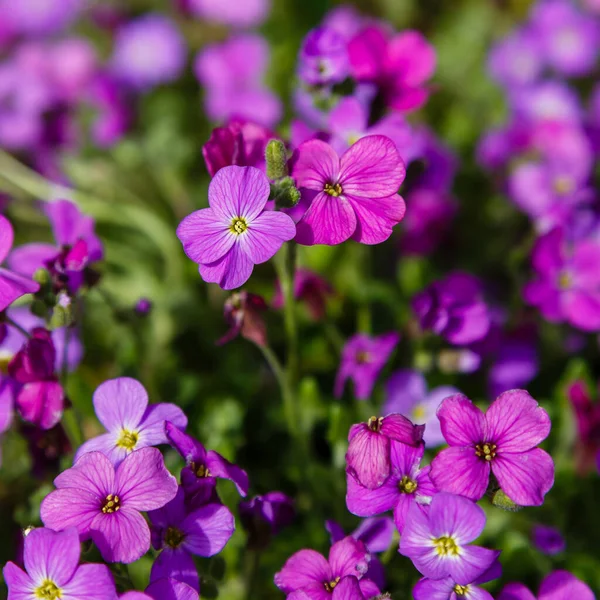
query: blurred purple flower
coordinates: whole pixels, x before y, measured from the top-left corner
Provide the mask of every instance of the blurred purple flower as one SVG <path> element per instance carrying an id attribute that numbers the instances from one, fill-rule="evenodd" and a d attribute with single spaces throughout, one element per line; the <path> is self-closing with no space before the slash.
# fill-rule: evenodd
<path id="1" fill-rule="evenodd" d="M 141 297 L 136 303 L 134 307 L 134 311 L 137 315 L 141 317 L 145 317 L 149 315 L 152 311 L 153 307 L 153 303 L 149 298 L 145 297 Z"/>
<path id="2" fill-rule="evenodd" d="M 532 532 L 532 542 L 537 549 L 543 553 L 552 556 L 558 554 L 564 551 L 566 547 L 565 541 L 560 531 L 556 528 L 542 525 L 534 525 Z"/>
<path id="3" fill-rule="evenodd" d="M 239 502 L 239 516 L 243 527 L 248 533 L 248 546 L 256 550 L 265 548 L 273 536 L 278 535 L 281 530 L 291 524 L 296 519 L 296 513 L 294 500 L 282 492 L 273 491 L 260 496 L 256 496 L 250 500 Z"/>
<path id="4" fill-rule="evenodd" d="M 294 295 L 295 299 L 305 302 L 308 310 L 311 316 L 314 320 L 320 320 L 324 318 L 326 313 L 326 306 L 327 298 L 335 293 L 332 286 L 323 278 L 315 273 L 305 269 L 300 268 L 295 270 L 294 287 Z M 272 307 L 278 309 L 284 307 L 284 299 L 279 281 L 277 281 L 275 295 L 272 301 Z"/>
<path id="5" fill-rule="evenodd" d="M 512 335 L 503 337 L 496 349 L 494 355 L 493 362 L 488 372 L 488 384 L 491 397 L 496 397 L 508 390 L 521 388 L 528 384 L 539 373 L 539 359 L 536 344 L 536 335 Z"/>
<path id="6" fill-rule="evenodd" d="M 227 343 L 239 335 L 259 346 L 267 346 L 267 336 L 266 325 L 261 313 L 268 309 L 263 297 L 243 291 L 233 293 L 226 301 L 224 308 L 224 313 L 225 319 L 230 328 L 224 336 L 218 340 L 217 344 L 220 345 Z"/>
<path id="7" fill-rule="evenodd" d="M 595 600 L 595 595 L 589 587 L 569 572 L 560 570 L 552 572 L 542 581 L 539 592 L 538 600 Z M 497 600 L 536 600 L 536 598 L 525 585 L 518 583 L 509 583 L 502 590 Z"/>
<path id="8" fill-rule="evenodd" d="M 60 32 L 75 21 L 85 8 L 85 0 L 62 0 L 58 2 L 54 0 L 0 0 L 0 20 L 7 19 L 13 31 L 24 35 L 37 36 L 44 36 Z"/>
<path id="9" fill-rule="evenodd" d="M 539 37 L 532 28 L 522 28 L 514 31 L 507 37 L 498 42 L 491 50 L 488 63 L 491 76 L 499 83 L 507 87 L 528 85 L 535 82 L 542 71 L 544 63 L 544 57 Z"/>
<path id="10" fill-rule="evenodd" d="M 600 403 L 593 400 L 585 382 L 581 380 L 576 380 L 567 387 L 567 395 L 574 413 L 577 431 L 575 453 L 576 468 L 579 476 L 584 476 L 594 469 L 596 458 L 600 451 Z"/>
<path id="11" fill-rule="evenodd" d="M 234 27 L 243 28 L 249 28 L 261 25 L 268 17 L 271 7 L 271 0 L 245 0 L 241 3 L 237 0 L 185 0 L 188 10 L 194 15 L 206 20 Z"/>
<path id="12" fill-rule="evenodd" d="M 431 131 L 425 128 L 414 129 L 416 150 L 414 154 L 424 162 L 424 171 L 413 182 L 414 188 L 424 188 L 446 194 L 452 186 L 454 177 L 458 167 L 458 161 L 454 152 L 446 145 Z"/>
<path id="13" fill-rule="evenodd" d="M 152 583 L 146 588 L 145 592 L 134 591 L 130 591 L 120 596 L 120 600 L 199 600 L 199 594 L 195 589 L 184 583 L 173 579 L 161 579 Z"/>
<path id="14" fill-rule="evenodd" d="M 300 50 L 298 61 L 298 75 L 303 82 L 309 85 L 317 85 L 334 84 L 344 81 L 349 74 L 350 68 L 346 39 L 334 29 L 321 26 L 310 31 L 305 37 Z"/>
<path id="15" fill-rule="evenodd" d="M 48 430 L 43 430 L 36 426 L 23 423 L 20 427 L 20 432 L 27 442 L 29 452 L 32 462 L 32 475 L 41 480 L 46 480 L 50 477 L 54 476 L 60 470 L 63 459 L 72 453 L 73 449 L 69 440 L 61 423 Z"/>
<path id="16" fill-rule="evenodd" d="M 95 117 L 91 125 L 91 134 L 95 143 L 102 147 L 110 147 L 121 139 L 125 134 L 132 120 L 132 115 L 128 96 L 123 85 L 118 82 L 115 76 L 105 73 L 97 73 L 90 85 L 86 99 L 95 111 Z"/>
<path id="17" fill-rule="evenodd" d="M 343 4 L 336 6 L 329 11 L 323 19 L 323 25 L 328 28 L 332 29 L 344 37 L 348 43 L 362 28 L 365 24 L 365 19 L 358 11 L 355 7 L 349 4 Z"/>
<path id="18" fill-rule="evenodd" d="M 540 83 L 515 90 L 511 96 L 511 104 L 517 117 L 533 123 L 543 121 L 552 121 L 568 123 L 579 123 L 583 116 L 579 98 L 575 91 L 562 81 L 554 80 L 547 80 Z"/>

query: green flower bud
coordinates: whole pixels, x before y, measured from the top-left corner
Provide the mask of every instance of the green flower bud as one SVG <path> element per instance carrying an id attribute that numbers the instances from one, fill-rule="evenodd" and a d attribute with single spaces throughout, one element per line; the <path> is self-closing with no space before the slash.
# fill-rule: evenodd
<path id="1" fill-rule="evenodd" d="M 48 285 L 51 281 L 50 273 L 44 268 L 39 268 L 41 269 L 36 270 L 33 276 L 33 280 L 40 284 L 42 286 Z"/>
<path id="2" fill-rule="evenodd" d="M 520 511 L 522 507 L 513 502 L 506 494 L 505 492 L 500 489 L 494 493 L 492 497 L 492 504 L 497 507 L 507 511 L 516 512 Z"/>
<path id="3" fill-rule="evenodd" d="M 268 142 L 265 153 L 266 163 L 266 171 L 267 177 L 271 180 L 278 180 L 288 175 L 287 162 L 287 151 L 283 142 L 277 139 L 273 139 Z"/>

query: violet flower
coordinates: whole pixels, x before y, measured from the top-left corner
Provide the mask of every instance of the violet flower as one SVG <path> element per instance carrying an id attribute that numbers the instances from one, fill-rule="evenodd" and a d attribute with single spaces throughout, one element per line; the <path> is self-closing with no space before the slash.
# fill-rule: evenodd
<path id="1" fill-rule="evenodd" d="M 17 299 L 27 294 L 39 291 L 39 285 L 30 279 L 22 276 L 16 273 L 0 267 L 0 313 L 10 306 Z M 12 226 L 6 217 L 0 214 L 0 265 L 10 253 L 13 244 L 14 234 Z"/>
<path id="2" fill-rule="evenodd" d="M 148 513 L 151 526 L 152 542 L 155 549 L 162 550 L 153 564 L 150 578 L 152 582 L 165 578 L 172 578 L 187 584 L 199 592 L 200 583 L 193 556 L 209 557 L 219 553 L 225 546 L 235 530 L 234 519 L 228 508 L 219 504 L 209 504 L 190 511 L 186 509 L 184 489 L 180 487 L 175 498 L 161 508 Z"/>
<path id="3" fill-rule="evenodd" d="M 534 546 L 541 552 L 550 556 L 553 556 L 564 551 L 566 547 L 566 543 L 564 538 L 559 530 L 553 527 L 541 525 L 535 525 L 532 530 L 532 541 Z"/>
<path id="4" fill-rule="evenodd" d="M 450 576 L 459 585 L 468 585 L 490 568 L 501 552 L 477 546 L 470 545 L 483 531 L 486 521 L 485 513 L 479 506 L 464 497 L 445 493 L 439 493 L 433 497 L 429 510 L 425 513 L 415 502 L 409 510 L 400 544 L 399 552 L 412 560 L 415 567 L 427 578 L 437 580 Z"/>
<path id="5" fill-rule="evenodd" d="M 6 18 L 13 31 L 26 35 L 34 36 L 44 36 L 59 33 L 76 20 L 85 8 L 85 2 L 81 0 L 64 0 L 58 3 L 53 0 L 20 0 L 16 2 L 4 1 L 8 10 L 2 13 L 2 18 Z M 0 10 L 4 7 L 0 6 Z"/>
<path id="6" fill-rule="evenodd" d="M 401 535 L 404 529 L 408 512 L 412 505 L 427 506 L 437 491 L 429 476 L 430 466 L 419 468 L 424 452 L 424 445 L 413 447 L 392 440 L 390 446 L 390 475 L 381 486 L 375 489 L 370 489 L 361 485 L 352 475 L 347 475 L 347 488 L 346 503 L 349 511 L 357 516 L 366 517 L 378 515 L 388 511 L 393 511 L 395 525 Z"/>
<path id="7" fill-rule="evenodd" d="M 217 344 L 221 345 L 233 340 L 239 335 L 259 346 L 267 346 L 267 336 L 266 325 L 262 314 L 268 308 L 264 299 L 260 296 L 243 291 L 239 292 L 235 292 L 225 301 L 224 310 L 224 314 L 225 320 L 230 327 L 229 331 L 221 338 L 218 340 Z"/>
<path id="8" fill-rule="evenodd" d="M 195 589 L 184 583 L 173 579 L 161 579 L 152 583 L 146 588 L 145 592 L 134 591 L 130 591 L 120 596 L 120 600 L 199 600 L 199 594 Z"/>
<path id="9" fill-rule="evenodd" d="M 60 474 L 53 482 L 57 488 L 44 499 L 41 505 L 41 518 L 45 526 L 57 530 L 73 526 L 77 528 L 81 540 L 92 539 L 105 561 L 128 563 L 138 560 L 150 548 L 150 529 L 140 512 L 159 509 L 174 498 L 178 490 L 177 481 L 166 469 L 161 453 L 156 448 L 143 448 L 130 454 L 116 469 L 106 456 L 99 452 L 91 452 L 82 456 L 74 466 Z"/>
<path id="10" fill-rule="evenodd" d="M 391 474 L 391 442 L 395 441 L 412 446 L 419 446 L 422 441 L 424 426 L 415 425 L 404 416 L 397 414 L 390 414 L 384 417 L 372 417 L 365 423 L 356 424 L 351 427 L 348 436 L 349 444 L 346 456 L 347 472 L 352 476 L 362 485 L 370 489 L 379 488 Z"/>
<path id="11" fill-rule="evenodd" d="M 382 411 L 386 413 L 399 413 L 410 419 L 413 423 L 425 425 L 423 439 L 427 447 L 437 447 L 445 442 L 437 414 L 437 410 L 444 398 L 459 393 L 457 389 L 451 386 L 440 386 L 428 391 L 427 382 L 423 374 L 418 371 L 409 369 L 395 371 L 386 382 L 386 400 Z"/>
<path id="12" fill-rule="evenodd" d="M 260 26 L 267 18 L 271 8 L 271 0 L 245 0 L 241 4 L 236 0 L 187 0 L 188 8 L 192 14 L 204 20 L 240 28 L 250 28 Z"/>
<path id="13" fill-rule="evenodd" d="M 312 600 L 340 600 L 354 597 L 344 595 L 336 591 L 336 587 L 347 577 L 351 576 L 357 579 L 359 590 L 370 598 L 380 592 L 373 582 L 363 577 L 368 569 L 370 556 L 364 544 L 349 536 L 340 541 L 333 544 L 330 550 L 328 560 L 315 551 L 307 549 L 301 550 L 288 559 L 281 570 L 275 576 L 274 580 L 277 587 L 287 594 L 302 592 Z M 304 597 L 298 594 L 290 597 L 299 599 Z"/>
<path id="14" fill-rule="evenodd" d="M 563 230 L 555 229 L 549 233 L 538 239 L 532 253 L 531 261 L 536 273 L 534 279 L 525 286 L 523 293 L 526 302 L 539 308 L 544 318 L 551 322 L 566 322 L 584 331 L 596 331 L 600 329 L 600 271 L 597 267 L 600 261 L 600 241 L 586 239 L 569 244 Z"/>
<path id="15" fill-rule="evenodd" d="M 413 298 L 412 307 L 419 320 L 421 328 L 425 331 L 430 330 L 443 337 L 453 345 L 465 345 L 482 339 L 486 334 L 490 326 L 490 317 L 488 308 L 483 298 L 482 287 L 478 279 L 471 274 L 456 271 L 452 273 L 443 279 L 433 283 Z"/>
<path id="16" fill-rule="evenodd" d="M 554 465 L 551 456 L 537 447 L 549 434 L 551 425 L 548 413 L 524 390 L 511 390 L 500 395 L 490 406 L 485 414 L 466 397 L 459 394 L 445 399 L 437 411 L 443 434 L 450 447 L 437 454 L 431 465 L 431 479 L 439 490 L 460 494 L 477 501 L 485 494 L 491 473 L 495 476 L 502 490 L 515 503 L 522 506 L 538 506 L 543 503 L 545 494 L 550 490 L 554 482 Z"/>
<path id="17" fill-rule="evenodd" d="M 405 208 L 404 201 L 397 193 L 405 175 L 405 166 L 392 141 L 386 137 L 379 135 L 361 138 L 339 158 L 331 146 L 319 140 L 310 140 L 300 145 L 293 157 L 293 175 L 305 201 L 310 200 L 310 206 L 297 225 L 296 242 L 305 245 L 323 244 L 336 245 L 350 238 L 365 244 L 378 244 L 389 238 L 395 225 L 404 218 Z"/>
<path id="18" fill-rule="evenodd" d="M 248 546 L 255 548 L 264 548 L 273 536 L 278 535 L 281 529 L 291 524 L 296 519 L 296 513 L 294 500 L 282 492 L 272 491 L 260 496 L 256 496 L 248 501 L 240 501 L 239 506 L 239 514 L 242 525 L 248 533 Z"/>
<path id="19" fill-rule="evenodd" d="M 320 85 L 340 83 L 349 75 L 350 69 L 347 45 L 344 36 L 335 30 L 324 26 L 320 26 L 310 31 L 304 38 L 299 55 L 298 75 L 303 82 L 309 85 Z"/>
<path id="20" fill-rule="evenodd" d="M 3 575 L 8 587 L 9 598 L 14 599 L 20 598 L 24 599 L 39 598 L 51 600 L 66 598 L 93 600 L 116 600 L 117 596 L 113 578 L 108 566 L 99 564 L 79 564 L 81 547 L 77 530 L 71 526 L 59 532 L 44 528 L 33 529 L 24 539 L 24 571 L 13 562 L 8 562 L 3 569 Z"/>
<path id="21" fill-rule="evenodd" d="M 544 57 L 539 37 L 532 28 L 525 27 L 514 31 L 507 37 L 503 39 L 493 47 L 490 53 L 488 63 L 491 76 L 499 83 L 510 88 L 534 83 L 543 70 Z"/>
<path id="22" fill-rule="evenodd" d="M 200 275 L 207 282 L 217 283 L 224 289 L 234 289 L 241 286 L 249 279 L 255 264 L 266 262 L 279 250 L 283 242 L 291 240 L 297 232 L 291 217 L 281 212 L 264 210 L 270 194 L 270 186 L 265 174 L 253 167 L 227 166 L 217 172 L 210 184 L 208 194 L 210 208 L 201 209 L 186 217 L 177 228 L 177 234 L 188 257 L 199 264 Z"/>
<path id="23" fill-rule="evenodd" d="M 367 586 L 367 579 L 360 580 L 356 577 L 352 575 L 342 577 L 339 581 L 335 582 L 335 585 L 329 584 L 329 588 L 333 590 L 326 596 L 332 600 L 365 600 L 368 598 L 373 598 L 376 593 L 379 598 L 377 589 L 371 585 Z M 314 590 L 304 591 L 306 590 L 296 590 L 287 596 L 287 600 L 314 600 L 317 598 L 321 599 L 323 596 L 316 596 Z M 367 589 L 366 596 L 362 588 Z"/>
<path id="24" fill-rule="evenodd" d="M 341 398 L 346 380 L 351 379 L 354 383 L 354 392 L 357 399 L 362 400 L 367 400 L 371 394 L 377 378 L 398 343 L 400 336 L 396 333 L 391 332 L 375 337 L 371 337 L 365 334 L 356 334 L 347 341 L 342 351 L 341 360 L 335 382 L 335 396 Z"/>
<path id="25" fill-rule="evenodd" d="M 170 422 L 183 431 L 187 425 L 187 418 L 180 407 L 170 403 L 148 404 L 148 395 L 142 384 L 133 378 L 121 377 L 103 382 L 94 392 L 93 399 L 95 414 L 108 432 L 82 443 L 75 456 L 74 463 L 85 453 L 94 451 L 101 452 L 117 467 L 133 451 L 146 447 L 169 443 L 165 431 L 166 420 Z"/>
<path id="26" fill-rule="evenodd" d="M 326 302 L 328 297 L 334 294 L 332 286 L 321 276 L 306 269 L 299 268 L 295 270 L 294 281 L 294 298 L 305 302 L 308 311 L 311 317 L 315 320 L 320 320 L 324 318 L 326 313 Z M 275 295 L 271 303 L 272 307 L 278 309 L 284 306 L 284 299 L 279 281 L 277 281 Z"/>
<path id="27" fill-rule="evenodd" d="M 568 571 L 561 570 L 550 573 L 542 582 L 537 600 L 595 600 L 595 596 L 591 589 L 583 582 Z M 536 600 L 535 595 L 524 585 L 520 583 L 509 583 L 502 590 L 497 600 Z"/>

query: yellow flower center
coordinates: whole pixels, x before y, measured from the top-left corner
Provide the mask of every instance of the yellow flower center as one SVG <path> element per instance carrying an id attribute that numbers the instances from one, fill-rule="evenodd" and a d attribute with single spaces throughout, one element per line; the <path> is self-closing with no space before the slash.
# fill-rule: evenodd
<path id="1" fill-rule="evenodd" d="M 237 235 L 243 234 L 248 228 L 248 224 L 245 218 L 241 217 L 235 217 L 232 221 L 229 228 L 231 232 Z"/>
<path id="2" fill-rule="evenodd" d="M 358 364 L 366 364 L 370 362 L 370 354 L 366 351 L 358 351 L 356 354 L 355 359 Z"/>
<path id="3" fill-rule="evenodd" d="M 203 464 L 197 465 L 197 464 L 193 462 L 189 465 L 193 471 L 198 478 L 206 478 L 211 476 L 209 469 Z"/>
<path id="4" fill-rule="evenodd" d="M 165 544 L 172 548 L 178 548 L 185 539 L 185 534 L 181 530 L 174 527 L 169 527 L 165 534 Z"/>
<path id="5" fill-rule="evenodd" d="M 376 432 L 380 432 L 383 419 L 383 417 L 376 418 L 375 416 L 371 416 L 367 422 L 368 427 L 371 431 Z"/>
<path id="6" fill-rule="evenodd" d="M 413 408 L 412 414 L 414 422 L 415 421 L 424 420 L 426 416 L 426 410 L 424 406 L 422 405 L 418 405 Z"/>
<path id="7" fill-rule="evenodd" d="M 111 514 L 120 510 L 121 505 L 120 504 L 120 500 L 117 495 L 109 494 L 106 498 L 101 510 L 105 514 Z"/>
<path id="8" fill-rule="evenodd" d="M 569 289 L 571 287 L 572 283 L 572 278 L 569 272 L 564 271 L 559 274 L 558 283 L 560 289 L 565 290 Z"/>
<path id="9" fill-rule="evenodd" d="M 559 177 L 554 180 L 554 191 L 559 195 L 566 195 L 572 193 L 574 189 L 573 181 L 569 178 L 564 176 L 563 177 Z"/>
<path id="10" fill-rule="evenodd" d="M 324 187 L 324 192 L 334 197 L 339 197 L 342 193 L 343 191 L 341 185 L 338 183 L 334 184 L 326 183 Z"/>
<path id="11" fill-rule="evenodd" d="M 331 593 L 340 581 L 340 577 L 339 576 L 334 580 L 332 580 L 328 582 L 325 582 L 324 585 L 326 591 Z"/>
<path id="12" fill-rule="evenodd" d="M 36 589 L 35 592 L 36 597 L 45 600 L 56 600 L 61 598 L 62 593 L 60 589 L 56 585 L 53 581 L 49 580 L 44 580 L 41 586 Z"/>
<path id="13" fill-rule="evenodd" d="M 399 489 L 401 493 L 408 494 L 412 494 L 416 491 L 418 486 L 417 482 L 411 479 L 407 476 L 404 476 L 398 484 Z"/>
<path id="14" fill-rule="evenodd" d="M 121 448 L 131 451 L 134 449 L 138 441 L 139 437 L 138 432 L 123 429 L 119 438 L 116 445 Z"/>
<path id="15" fill-rule="evenodd" d="M 492 443 L 485 443 L 483 444 L 477 444 L 475 447 L 475 452 L 478 457 L 482 458 L 487 461 L 491 461 L 496 455 L 497 445 Z"/>
<path id="16" fill-rule="evenodd" d="M 456 584 L 453 589 L 456 595 L 459 596 L 466 596 L 469 590 L 469 586 L 468 585 L 464 586 L 462 585 Z"/>
<path id="17" fill-rule="evenodd" d="M 448 536 L 443 536 L 433 540 L 437 552 L 439 556 L 457 556 L 459 553 L 459 548 L 453 538 Z"/>

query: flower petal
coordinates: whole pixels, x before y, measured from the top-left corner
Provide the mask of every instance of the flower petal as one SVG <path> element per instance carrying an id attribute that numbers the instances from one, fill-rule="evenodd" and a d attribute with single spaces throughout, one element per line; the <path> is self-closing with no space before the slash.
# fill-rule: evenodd
<path id="1" fill-rule="evenodd" d="M 500 551 L 492 550 L 476 546 L 470 545 L 462 547 L 459 556 L 446 561 L 449 573 L 458 584 L 463 585 L 467 585 L 471 583 L 487 570 L 498 558 Z"/>
<path id="2" fill-rule="evenodd" d="M 412 591 L 414 600 L 448 600 L 452 598 L 452 594 L 455 583 L 451 577 L 447 577 L 441 579 L 435 580 L 423 578 L 416 584 Z"/>
<path id="3" fill-rule="evenodd" d="M 267 261 L 280 249 L 283 242 L 288 241 L 294 238 L 296 234 L 296 227 L 293 220 L 286 213 L 275 211 L 265 211 L 250 223 L 246 232 L 239 236 L 239 242 L 245 252 L 250 258 L 254 264 L 259 264 Z"/>
<path id="4" fill-rule="evenodd" d="M 454 446 L 472 446 L 478 443 L 484 442 L 485 426 L 485 417 L 481 410 L 474 405 L 467 397 L 461 394 L 457 394 L 452 396 L 445 398 L 437 410 L 437 415 L 440 421 L 443 435 L 449 445 Z"/>
<path id="5" fill-rule="evenodd" d="M 476 457 L 474 448 L 466 448 L 452 447 L 443 450 L 435 457 L 431 465 L 430 476 L 433 483 L 438 490 L 461 495 L 476 501 L 483 497 L 488 486 L 490 470 L 490 463 Z"/>
<path id="6" fill-rule="evenodd" d="M 401 536 L 405 527 L 408 513 L 413 503 L 416 503 L 416 498 L 414 494 L 399 494 L 398 501 L 394 509 L 394 523 Z"/>
<path id="7" fill-rule="evenodd" d="M 432 500 L 429 511 L 429 521 L 432 534 L 435 538 L 450 535 L 455 539 L 457 544 L 462 546 L 471 542 L 479 536 L 485 527 L 486 519 L 483 509 L 473 502 L 461 496 L 447 493 L 439 493 Z"/>
<path id="8" fill-rule="evenodd" d="M 370 245 L 382 243 L 391 236 L 394 226 L 402 220 L 405 214 L 406 208 L 405 201 L 397 194 L 382 198 L 362 198 L 349 195 L 347 197 L 357 216 L 357 226 L 352 238 L 357 242 Z"/>
<path id="9" fill-rule="evenodd" d="M 427 396 L 427 383 L 422 373 L 412 369 L 401 369 L 393 373 L 387 381 L 385 387 L 387 399 L 384 405 L 384 413 L 386 414 L 391 412 L 403 414 L 405 416 L 409 415 L 414 406 L 425 400 Z"/>
<path id="10" fill-rule="evenodd" d="M 53 245 L 41 243 L 25 244 L 14 249 L 11 253 L 8 259 L 8 264 L 11 270 L 29 278 L 33 276 L 36 271 L 41 268 L 46 268 L 46 262 L 56 258 L 59 253 L 59 249 Z"/>
<path id="11" fill-rule="evenodd" d="M 98 498 L 103 498 L 110 493 L 114 493 L 115 485 L 115 475 L 114 468 L 107 457 L 98 452 L 93 452 L 82 455 L 72 467 L 64 471 L 55 478 L 54 484 L 58 489 L 69 488 L 80 490 L 84 490 L 94 495 Z"/>
<path id="12" fill-rule="evenodd" d="M 381 434 L 393 440 L 412 446 L 421 446 L 424 427 L 423 425 L 414 425 L 409 419 L 402 415 L 393 413 L 384 417 L 381 426 Z"/>
<path id="13" fill-rule="evenodd" d="M 233 516 L 227 507 L 215 504 L 211 504 L 200 508 L 188 515 L 181 525 L 181 529 L 186 535 L 184 547 L 188 552 L 204 557 L 212 556 L 220 552 L 225 546 L 233 534 L 235 528 Z"/>
<path id="14" fill-rule="evenodd" d="M 3 263 L 12 248 L 14 240 L 14 232 L 11 222 L 4 216 L 0 214 L 0 263 Z"/>
<path id="15" fill-rule="evenodd" d="M 59 422 L 62 416 L 64 408 L 65 396 L 63 388 L 59 382 L 53 381 L 34 381 L 36 382 L 27 383 L 22 387 L 17 397 L 16 404 L 23 419 L 36 425 L 45 430 L 51 429 Z"/>
<path id="16" fill-rule="evenodd" d="M 18 274 L 12 272 L 0 267 L 0 311 L 5 310 L 13 302 L 24 295 L 37 292 L 39 289 L 39 284 Z"/>
<path id="17" fill-rule="evenodd" d="M 176 234 L 183 246 L 185 254 L 193 261 L 197 263 L 210 263 L 219 260 L 231 249 L 236 240 L 237 235 L 230 231 L 231 219 L 226 219 L 221 215 L 210 208 L 206 208 L 194 212 L 183 219 L 177 228 Z"/>
<path id="18" fill-rule="evenodd" d="M 13 562 L 8 562 L 4 567 L 2 572 L 5 582 L 9 589 L 9 596 L 10 600 L 36 600 L 36 596 L 34 591 L 36 586 L 31 577 Z"/>
<path id="19" fill-rule="evenodd" d="M 392 542 L 394 531 L 394 525 L 392 519 L 388 517 L 365 518 L 352 534 L 352 536 L 364 542 L 368 550 L 373 553 L 386 551 Z M 336 542 L 345 535 L 341 535 Z"/>
<path id="20" fill-rule="evenodd" d="M 539 596 L 539 600 L 570 600 L 574 599 L 581 600 L 595 600 L 595 596 L 590 588 L 571 573 L 563 570 L 559 570 L 552 573 L 545 578 L 540 587 Z"/>
<path id="21" fill-rule="evenodd" d="M 243 250 L 241 244 L 235 243 L 227 254 L 217 261 L 213 263 L 199 265 L 199 273 L 204 280 L 209 283 L 216 283 L 222 288 L 226 290 L 231 290 L 240 287 L 248 280 L 252 273 L 254 265 L 251 259 Z"/>
<path id="22" fill-rule="evenodd" d="M 498 600 L 536 600 L 535 595 L 524 585 L 520 583 L 510 583 L 504 587 L 498 597 Z"/>
<path id="23" fill-rule="evenodd" d="M 329 554 L 329 562 L 333 579 L 350 575 L 360 578 L 367 572 L 370 559 L 370 555 L 364 543 L 355 539 L 351 535 L 332 545 Z"/>
<path id="24" fill-rule="evenodd" d="M 147 523 L 140 513 L 123 505 L 120 510 L 111 514 L 99 513 L 91 524 L 91 537 L 106 562 L 115 562 L 128 564 L 136 561 L 150 549 L 150 531 Z"/>
<path id="25" fill-rule="evenodd" d="M 118 432 L 122 430 L 137 431 L 148 404 L 148 395 L 142 384 L 137 380 L 127 377 L 121 377 L 106 381 L 99 385 L 93 396 L 93 402 L 96 415 L 107 430 L 113 432 Z"/>
<path id="26" fill-rule="evenodd" d="M 152 583 L 162 579 L 169 578 L 182 582 L 199 592 L 200 586 L 198 571 L 193 558 L 184 548 L 173 549 L 168 547 L 161 551 L 152 566 L 150 577 L 150 582 Z"/>
<path id="27" fill-rule="evenodd" d="M 198 594 L 194 589 L 182 582 L 171 579 L 162 579 L 151 584 L 146 590 L 147 594 L 156 600 L 198 600 L 199 598 Z"/>
<path id="28" fill-rule="evenodd" d="M 64 586 L 60 586 L 62 589 L 61 600 L 80 600 L 84 598 L 87 600 L 116 600 L 117 596 L 113 577 L 109 569 L 106 565 L 94 564 L 83 564 L 77 570 L 73 578 Z"/>
<path id="29" fill-rule="evenodd" d="M 41 519 L 46 527 L 59 531 L 71 527 L 76 527 L 81 540 L 89 538 L 91 524 L 100 511 L 100 498 L 90 492 L 74 488 L 66 488 L 53 491 L 42 501 L 40 509 Z"/>
<path id="30" fill-rule="evenodd" d="M 203 445 L 192 437 L 182 431 L 172 423 L 168 422 L 165 425 L 165 431 L 169 442 L 172 446 L 185 460 L 187 465 L 193 462 L 204 464 L 207 454 Z"/>
<path id="31" fill-rule="evenodd" d="M 312 549 L 301 550 L 290 557 L 286 562 L 281 570 L 274 576 L 274 581 L 278 588 L 287 593 L 303 589 L 318 582 L 322 589 L 324 587 L 322 582 L 331 580 L 331 572 L 328 561 L 320 554 Z"/>
<path id="32" fill-rule="evenodd" d="M 125 459 L 129 452 L 126 448 L 122 448 L 116 445 L 118 437 L 112 433 L 106 433 L 91 439 L 83 443 L 78 449 L 74 458 L 75 463 L 85 454 L 92 452 L 100 452 L 109 458 L 110 462 L 116 467 Z"/>
<path id="33" fill-rule="evenodd" d="M 382 486 L 375 489 L 370 489 L 361 485 L 352 475 L 347 474 L 347 490 L 346 501 L 348 510 L 353 514 L 362 517 L 368 517 L 378 515 L 393 509 L 398 501 L 401 495 L 398 488 L 398 480 L 394 477 L 389 477 Z"/>
<path id="34" fill-rule="evenodd" d="M 363 596 L 358 579 L 353 576 L 346 576 L 336 586 L 333 591 L 332 600 L 362 600 Z"/>
<path id="35" fill-rule="evenodd" d="M 171 422 L 173 426 L 183 431 L 187 426 L 188 420 L 182 409 L 174 404 L 168 403 L 160 403 L 148 406 L 144 415 L 140 423 L 138 431 L 140 435 L 139 443 L 141 443 L 145 446 L 152 446 L 169 443 L 166 435 L 165 426 L 166 422 Z"/>
<path id="36" fill-rule="evenodd" d="M 564 315 L 571 324 L 584 331 L 594 332 L 600 329 L 600 293 L 595 291 L 581 290 L 571 290 L 563 296 L 563 307 Z"/>
<path id="37" fill-rule="evenodd" d="M 322 192 L 326 183 L 337 183 L 340 169 L 340 163 L 338 155 L 330 145 L 320 140 L 313 139 L 300 144 L 293 156 L 292 161 L 293 166 L 292 175 L 296 181 L 296 187 Z"/>
<path id="38" fill-rule="evenodd" d="M 208 451 L 206 459 L 206 465 L 209 469 L 211 476 L 227 479 L 234 482 L 239 493 L 243 496 L 247 494 L 249 485 L 248 476 L 244 470 L 228 461 L 219 454 L 213 451 Z"/>
<path id="39" fill-rule="evenodd" d="M 390 474 L 389 447 L 390 441 L 386 436 L 370 431 L 367 425 L 361 424 L 352 427 L 350 431 L 350 439 L 346 459 L 350 475 L 355 477 L 359 483 L 370 489 L 374 489 L 381 486 Z"/>

